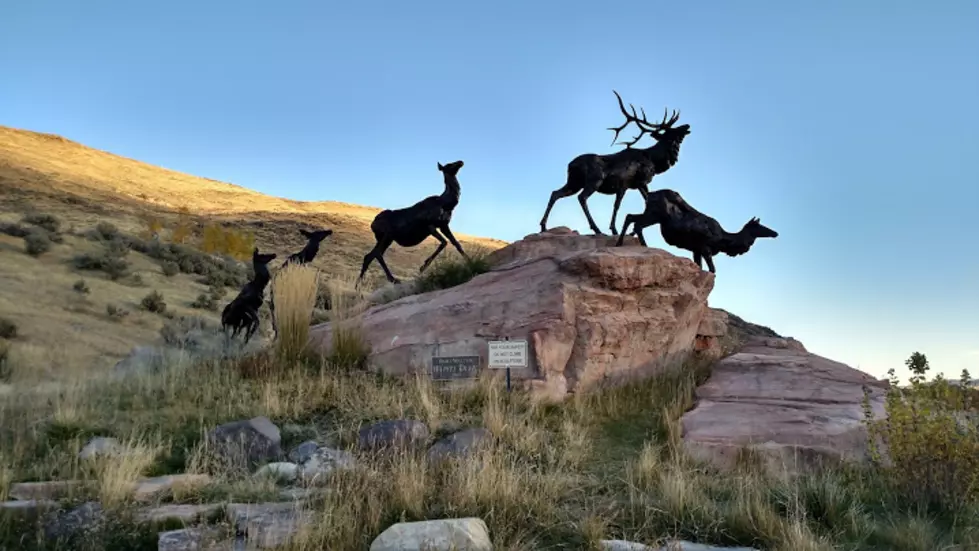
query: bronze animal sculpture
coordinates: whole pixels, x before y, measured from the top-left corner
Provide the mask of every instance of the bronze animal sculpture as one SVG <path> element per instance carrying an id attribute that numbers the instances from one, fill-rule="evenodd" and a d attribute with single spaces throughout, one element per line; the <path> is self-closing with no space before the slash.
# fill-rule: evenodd
<path id="1" fill-rule="evenodd" d="M 736 233 L 727 232 L 715 219 L 694 209 L 675 191 L 668 189 L 660 189 L 648 195 L 644 212 L 640 214 L 627 214 L 616 246 L 622 246 L 629 225 L 633 223 L 636 234 L 642 245 L 647 246 L 641 230 L 659 223 L 663 240 L 672 246 L 691 251 L 695 262 L 702 270 L 702 259 L 705 260 L 711 273 L 716 273 L 712 258 L 720 252 L 733 257 L 747 253 L 757 238 L 778 238 L 777 232 L 761 224 L 759 218 L 752 218 Z"/>
<path id="2" fill-rule="evenodd" d="M 304 265 L 312 261 L 318 253 L 320 244 L 324 239 L 332 235 L 333 231 L 329 229 L 313 231 L 308 231 L 303 229 L 299 229 L 299 233 L 307 239 L 306 245 L 299 251 L 288 256 L 280 267 L 280 269 L 292 264 Z M 270 290 L 269 305 L 272 322 L 272 327 L 276 339 L 277 337 L 277 327 L 275 315 L 274 287 Z"/>
<path id="3" fill-rule="evenodd" d="M 445 188 L 442 194 L 430 196 L 406 208 L 392 210 L 388 209 L 378 213 L 370 226 L 376 241 L 374 248 L 365 255 L 361 271 L 357 281 L 359 285 L 371 262 L 377 260 L 389 281 L 395 284 L 400 282 L 391 272 L 382 257 L 385 252 L 394 242 L 403 247 L 415 247 L 430 236 L 440 242 L 434 253 L 427 258 L 419 269 L 419 273 L 423 272 L 438 255 L 446 248 L 446 237 L 466 260 L 470 259 L 449 229 L 449 225 L 453 212 L 460 200 L 461 188 L 456 174 L 465 164 L 460 160 L 444 165 L 438 162 L 438 169 L 443 173 Z"/>
<path id="4" fill-rule="evenodd" d="M 278 256 L 274 253 L 266 254 L 260 254 L 258 248 L 254 248 L 252 258 L 254 274 L 253 278 L 245 284 L 236 297 L 226 305 L 222 312 L 221 319 L 222 329 L 227 333 L 228 329 L 232 329 L 231 338 L 235 338 L 244 328 L 245 331 L 245 343 L 247 344 L 259 326 L 259 319 L 258 312 L 264 300 L 264 291 L 271 278 L 267 265 Z"/>
<path id="5" fill-rule="evenodd" d="M 616 216 L 626 191 L 630 189 L 637 189 L 645 199 L 648 194 L 648 186 L 655 175 L 664 173 L 678 162 L 679 151 L 682 141 L 691 132 L 688 124 L 673 127 L 680 115 L 675 110 L 668 121 L 665 110 L 663 120 L 657 124 L 649 122 L 643 109 L 641 119 L 631 104 L 632 114 L 628 113 L 619 94 L 613 90 L 617 98 L 620 109 L 627 119 L 621 126 L 608 129 L 614 131 L 613 144 L 621 131 L 634 122 L 641 132 L 631 142 L 624 142 L 626 149 L 610 154 L 602 155 L 591 153 L 582 154 L 572 160 L 567 166 L 567 179 L 565 185 L 551 194 L 546 210 L 540 222 L 542 232 L 546 231 L 546 223 L 552 208 L 557 200 L 576 194 L 590 226 L 596 234 L 602 234 L 593 219 L 587 205 L 587 199 L 595 193 L 615 196 L 610 229 L 613 235 L 617 234 L 616 225 Z M 647 148 L 635 149 L 631 147 L 647 134 L 654 138 L 655 144 Z"/>

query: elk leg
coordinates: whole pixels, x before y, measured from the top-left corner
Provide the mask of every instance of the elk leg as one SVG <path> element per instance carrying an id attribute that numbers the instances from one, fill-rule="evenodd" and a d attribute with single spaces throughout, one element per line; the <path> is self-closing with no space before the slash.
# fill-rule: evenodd
<path id="1" fill-rule="evenodd" d="M 708 254 L 704 254 L 704 258 L 708 266 L 709 272 L 712 273 L 716 273 L 714 264 L 712 260 L 712 256 Z"/>
<path id="2" fill-rule="evenodd" d="M 541 228 L 541 233 L 546 232 L 546 223 L 550 213 L 556 201 L 562 198 L 568 197 L 579 191 L 566 185 L 561 188 L 552 192 L 544 214 L 540 222 Z"/>
<path id="3" fill-rule="evenodd" d="M 587 199 L 596 191 L 591 187 L 585 187 L 578 196 L 578 200 L 588 221 L 590 228 L 594 231 L 596 235 L 604 235 L 598 227 L 590 213 L 587 204 Z"/>
<path id="4" fill-rule="evenodd" d="M 643 228 L 638 224 L 635 226 L 635 230 L 634 234 L 638 239 L 643 247 L 647 247 L 648 246 L 644 238 L 642 231 Z"/>
<path id="5" fill-rule="evenodd" d="M 699 266 L 697 267 L 702 269 L 702 256 L 699 252 L 694 252 L 693 254 L 693 258 L 694 262 L 698 265 Z"/>
<path id="6" fill-rule="evenodd" d="M 627 214 L 624 219 L 624 222 L 622 230 L 617 241 L 616 246 L 623 246 L 624 238 L 627 234 L 627 230 L 630 224 L 633 224 L 635 221 L 635 216 L 632 214 Z"/>
<path id="7" fill-rule="evenodd" d="M 440 242 L 435 251 L 427 258 L 419 269 L 419 273 L 422 273 L 429 265 L 447 246 L 447 242 L 435 227 L 431 227 L 430 230 L 431 236 Z"/>
<path id="8" fill-rule="evenodd" d="M 613 236 L 618 234 L 615 222 L 620 205 L 625 194 L 625 188 L 616 193 L 610 227 Z"/>
<path id="9" fill-rule="evenodd" d="M 395 283 L 399 282 L 390 271 L 383 259 L 384 252 L 389 248 L 393 241 L 390 237 L 385 236 L 378 241 L 373 249 L 365 255 L 361 271 L 356 284 L 359 285 L 370 264 L 373 260 L 377 260 L 381 266 L 390 282 Z"/>
<path id="10" fill-rule="evenodd" d="M 647 201 L 649 196 L 648 185 L 645 185 L 638 188 L 638 192 L 639 191 L 643 199 L 644 203 Z M 636 228 L 634 228 L 633 235 L 639 238 L 639 230 Z M 623 228 L 623 232 L 625 231 Z"/>
<path id="11" fill-rule="evenodd" d="M 444 235 L 448 238 L 451 243 L 458 251 L 467 261 L 471 261 L 471 259 L 463 249 L 449 228 L 447 223 L 439 228 Z"/>

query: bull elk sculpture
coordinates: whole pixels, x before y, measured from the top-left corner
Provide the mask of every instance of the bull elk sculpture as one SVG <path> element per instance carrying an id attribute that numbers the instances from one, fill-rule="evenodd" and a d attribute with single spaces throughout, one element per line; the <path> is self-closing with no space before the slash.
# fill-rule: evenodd
<path id="1" fill-rule="evenodd" d="M 658 123 L 649 122 L 643 109 L 641 119 L 631 104 L 632 114 L 628 112 L 619 94 L 613 90 L 626 121 L 618 127 L 608 128 L 614 131 L 613 145 L 621 132 L 631 123 L 635 123 L 641 133 L 631 141 L 622 143 L 627 149 L 605 155 L 590 153 L 579 155 L 568 164 L 566 184 L 552 193 L 540 223 L 542 232 L 546 231 L 546 223 L 552 208 L 558 199 L 577 194 L 579 202 L 591 228 L 597 235 L 602 233 L 590 214 L 586 200 L 595 193 L 615 196 L 610 228 L 613 235 L 617 235 L 616 217 L 626 190 L 637 189 L 645 199 L 648 195 L 648 188 L 653 177 L 666 171 L 677 163 L 682 140 L 690 133 L 690 126 L 686 124 L 674 127 L 679 117 L 679 112 L 674 111 L 668 121 L 665 109 L 663 120 Z M 650 135 L 657 143 L 647 148 L 631 148 L 645 135 Z"/>

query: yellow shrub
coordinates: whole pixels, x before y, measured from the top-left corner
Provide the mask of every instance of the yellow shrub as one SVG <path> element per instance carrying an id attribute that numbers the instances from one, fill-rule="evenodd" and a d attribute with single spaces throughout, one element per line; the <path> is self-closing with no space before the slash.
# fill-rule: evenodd
<path id="1" fill-rule="evenodd" d="M 915 352 L 906 363 L 913 373 L 909 387 L 899 388 L 893 369 L 889 372 L 891 384 L 886 397 L 886 420 L 872 421 L 868 395 L 865 399 L 864 406 L 872 455 L 894 486 L 914 502 L 938 504 L 955 509 L 979 498 L 979 429 L 974 418 L 973 392 L 968 386 L 970 375 L 964 371 L 959 385 L 953 386 L 939 376 L 931 383 L 926 382 L 924 375 L 929 368 L 925 355 Z"/>
<path id="2" fill-rule="evenodd" d="M 276 344 L 278 355 L 284 360 L 293 361 L 299 358 L 306 349 L 308 343 L 310 322 L 318 288 L 317 281 L 318 274 L 315 268 L 298 264 L 289 264 L 276 273 L 271 283 L 275 306 L 274 314 L 278 337 Z"/>
<path id="3" fill-rule="evenodd" d="M 140 232 L 140 237 L 146 240 L 152 239 L 153 237 L 161 234 L 164 228 L 164 224 L 161 218 L 151 215 L 144 217 L 144 222 L 146 226 L 144 230 Z"/>
<path id="4" fill-rule="evenodd" d="M 247 259 L 251 256 L 255 241 L 254 235 L 249 232 L 238 231 L 232 228 L 225 228 L 215 223 L 204 227 L 200 248 L 203 252 L 215 254 L 226 254 L 241 260 Z"/>

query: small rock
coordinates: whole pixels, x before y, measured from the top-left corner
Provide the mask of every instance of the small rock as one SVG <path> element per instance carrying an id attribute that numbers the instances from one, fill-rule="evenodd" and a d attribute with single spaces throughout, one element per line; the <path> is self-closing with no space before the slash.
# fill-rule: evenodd
<path id="1" fill-rule="evenodd" d="M 676 540 L 668 543 L 664 546 L 660 547 L 652 547 L 638 543 L 621 540 L 602 540 L 599 545 L 603 551 L 757 551 L 756 549 L 745 547 L 721 547 L 694 543 L 683 540 Z"/>
<path id="2" fill-rule="evenodd" d="M 406 447 L 424 443 L 429 437 L 429 431 L 426 425 L 420 421 L 407 419 L 389 420 L 378 422 L 363 428 L 359 432 L 358 445 L 363 450 L 375 450 L 392 447 Z"/>
<path id="3" fill-rule="evenodd" d="M 102 455 L 111 455 L 119 453 L 124 449 L 116 438 L 108 437 L 96 437 L 88 442 L 79 453 L 78 457 L 82 460 L 90 460 Z"/>
<path id="4" fill-rule="evenodd" d="M 600 548 L 604 551 L 660 551 L 656 548 L 639 543 L 622 540 L 603 540 L 599 542 Z"/>
<path id="5" fill-rule="evenodd" d="M 331 473 L 335 470 L 353 468 L 355 464 L 354 456 L 347 451 L 325 448 L 318 448 L 314 454 L 301 466 L 300 477 L 304 483 L 309 484 L 323 480 Z"/>
<path id="6" fill-rule="evenodd" d="M 305 463 L 319 449 L 319 445 L 316 441 L 311 440 L 304 442 L 291 451 L 288 457 L 290 461 L 299 464 Z"/>
<path id="7" fill-rule="evenodd" d="M 164 532 L 160 533 L 158 539 L 158 551 L 218 551 L 231 550 L 235 547 L 232 541 L 221 541 L 224 535 L 219 528 L 211 527 L 196 527 Z"/>
<path id="8" fill-rule="evenodd" d="M 19 500 L 58 500 L 71 497 L 85 488 L 85 482 L 80 480 L 64 480 L 60 481 L 28 482 L 11 484 L 8 491 L 8 495 L 13 498 Z"/>
<path id="9" fill-rule="evenodd" d="M 190 524 L 215 514 L 222 508 L 222 504 L 170 504 L 143 510 L 137 512 L 135 516 L 139 522 L 152 523 L 160 523 L 178 521 L 186 524 Z"/>
<path id="10" fill-rule="evenodd" d="M 282 454 L 280 446 L 281 442 L 281 435 L 278 427 L 265 417 L 256 417 L 249 420 L 245 420 L 228 423 L 218 426 L 208 434 L 208 441 L 214 445 L 217 453 L 227 458 L 244 458 L 252 468 L 266 462 L 278 460 Z"/>
<path id="11" fill-rule="evenodd" d="M 56 509 L 58 506 L 58 502 L 47 500 L 31 500 L 21 501 L 15 500 L 11 501 L 0 502 L 0 512 L 26 518 L 36 518 L 43 510 Z"/>
<path id="12" fill-rule="evenodd" d="M 299 466 L 294 463 L 288 462 L 277 462 L 264 465 L 256 471 L 254 476 L 259 477 L 270 477 L 274 478 L 278 481 L 287 482 L 292 482 L 296 480 L 298 475 Z"/>
<path id="13" fill-rule="evenodd" d="M 369 551 L 414 551 L 418 550 L 445 551 L 492 551 L 493 548 L 485 522 L 478 518 L 463 518 L 401 523 L 392 525 L 382 532 L 370 545 Z"/>
<path id="14" fill-rule="evenodd" d="M 102 507 L 98 502 L 87 502 L 68 511 L 57 511 L 50 515 L 44 524 L 43 531 L 46 539 L 51 540 L 68 539 L 85 531 L 96 529 L 103 518 Z"/>
<path id="15" fill-rule="evenodd" d="M 492 433 L 484 428 L 470 428 L 453 433 L 436 442 L 428 451 L 428 459 L 432 462 L 438 462 L 450 457 L 463 457 L 472 453 L 481 446 L 487 444 L 492 437 Z"/>
<path id="16" fill-rule="evenodd" d="M 145 500 L 154 497 L 159 493 L 176 488 L 183 488 L 203 486 L 210 482 L 210 476 L 203 474 L 179 474 L 149 478 L 143 479 L 135 483 L 133 491 L 134 498 L 138 500 Z"/>
<path id="17" fill-rule="evenodd" d="M 286 544 L 304 528 L 313 524 L 313 515 L 296 504 L 297 503 L 285 503 L 249 504 L 232 504 L 228 506 L 228 513 L 234 523 L 237 533 L 244 534 L 248 544 L 260 548 L 275 548 Z"/>

